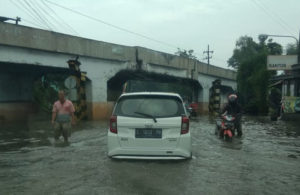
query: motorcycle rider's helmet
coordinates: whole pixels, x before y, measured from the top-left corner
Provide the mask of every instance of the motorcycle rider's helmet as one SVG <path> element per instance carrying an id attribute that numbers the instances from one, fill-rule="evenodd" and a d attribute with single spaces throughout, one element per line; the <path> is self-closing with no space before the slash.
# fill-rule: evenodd
<path id="1" fill-rule="evenodd" d="M 231 94 L 228 96 L 228 100 L 229 104 L 233 104 L 232 105 L 237 103 L 237 95 L 233 94 Z"/>

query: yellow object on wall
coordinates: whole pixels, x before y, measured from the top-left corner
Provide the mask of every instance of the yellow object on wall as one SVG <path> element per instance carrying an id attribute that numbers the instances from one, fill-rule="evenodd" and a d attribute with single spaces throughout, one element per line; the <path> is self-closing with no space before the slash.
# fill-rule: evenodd
<path id="1" fill-rule="evenodd" d="M 284 113 L 296 113 L 294 112 L 299 111 L 300 97 L 290 96 L 284 96 L 282 99 L 282 108 Z"/>

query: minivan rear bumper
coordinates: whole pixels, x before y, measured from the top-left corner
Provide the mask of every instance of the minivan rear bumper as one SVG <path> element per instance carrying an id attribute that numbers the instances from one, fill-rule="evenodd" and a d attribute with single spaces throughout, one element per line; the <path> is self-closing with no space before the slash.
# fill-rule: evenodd
<path id="1" fill-rule="evenodd" d="M 181 135 L 178 143 L 176 148 L 171 148 L 147 147 L 121 147 L 118 138 L 118 136 L 109 132 L 108 135 L 108 156 L 112 158 L 127 159 L 184 159 L 191 158 L 191 138 L 190 133 L 183 135 Z"/>

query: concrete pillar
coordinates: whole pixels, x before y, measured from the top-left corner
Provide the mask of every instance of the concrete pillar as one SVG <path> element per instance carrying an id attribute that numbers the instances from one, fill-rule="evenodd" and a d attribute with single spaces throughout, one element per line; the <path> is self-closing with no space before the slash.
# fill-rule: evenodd
<path id="1" fill-rule="evenodd" d="M 295 96 L 295 82 L 294 81 L 290 81 L 290 96 Z"/>
<path id="2" fill-rule="evenodd" d="M 220 100 L 221 100 L 220 96 L 221 90 L 220 92 L 221 84 L 221 80 L 217 79 L 218 80 L 213 81 L 212 85 L 212 90 L 210 96 L 210 113 L 216 116 L 219 114 L 220 110 Z"/>
<path id="3" fill-rule="evenodd" d="M 217 80 L 215 81 L 214 92 L 214 115 L 218 115 L 218 114 L 220 110 L 220 99 L 221 101 L 220 97 L 221 89 L 220 90 L 221 86 L 221 80 Z"/>
<path id="4" fill-rule="evenodd" d="M 68 60 L 69 68 L 75 71 L 76 81 L 77 79 L 77 101 L 73 102 L 76 109 L 75 110 L 75 115 L 78 121 L 82 120 L 87 119 L 87 107 L 85 89 L 86 73 L 84 73 L 80 71 L 80 67 L 81 63 L 76 59 L 74 60 Z"/>

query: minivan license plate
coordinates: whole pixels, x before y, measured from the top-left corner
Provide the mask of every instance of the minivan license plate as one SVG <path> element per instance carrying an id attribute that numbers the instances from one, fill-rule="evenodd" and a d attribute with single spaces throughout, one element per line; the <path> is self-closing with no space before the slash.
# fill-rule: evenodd
<path id="1" fill-rule="evenodd" d="M 135 132 L 135 137 L 138 138 L 162 138 L 162 129 L 153 129 L 147 128 L 143 128 L 141 129 L 136 129 Z"/>

